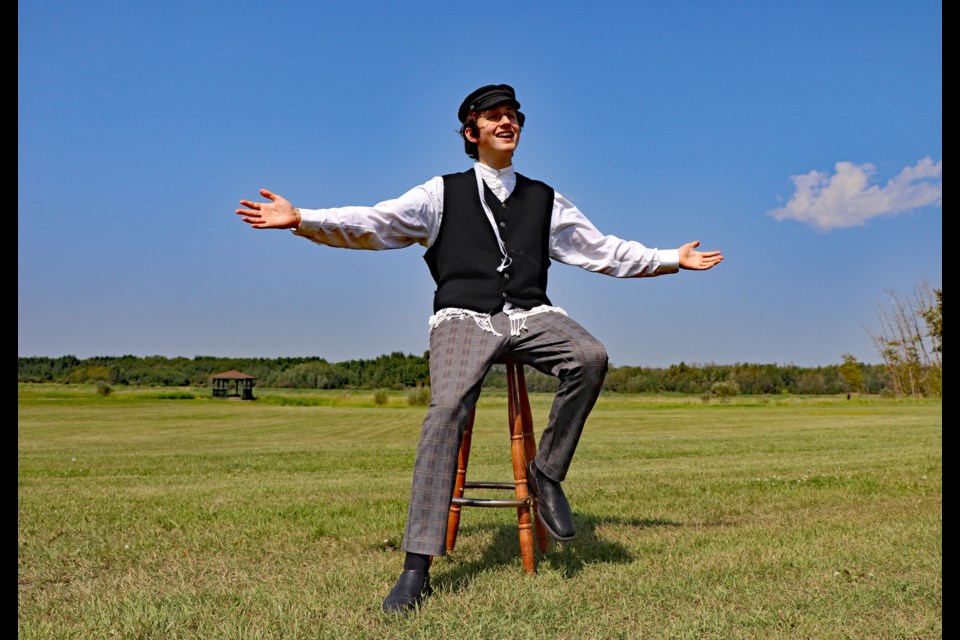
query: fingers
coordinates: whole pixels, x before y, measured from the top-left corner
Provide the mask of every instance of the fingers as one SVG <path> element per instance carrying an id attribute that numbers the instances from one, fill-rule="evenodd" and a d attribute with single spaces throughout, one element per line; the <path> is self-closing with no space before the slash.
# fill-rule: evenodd
<path id="1" fill-rule="evenodd" d="M 248 209 L 241 209 L 239 208 L 235 210 L 235 214 L 246 216 L 254 216 L 258 218 L 262 215 L 257 204 L 244 201 L 240 201 L 244 206 L 251 207 Z"/>
<path id="2" fill-rule="evenodd" d="M 286 202 L 283 197 L 273 193 L 267 189 L 259 189 L 259 194 L 268 199 L 273 203 L 282 202 Z M 270 203 L 259 203 L 243 199 L 239 201 L 241 205 L 253 211 L 260 211 L 262 207 L 267 205 Z M 238 208 L 237 213 L 242 212 Z"/>
<path id="3" fill-rule="evenodd" d="M 235 214 L 242 216 L 242 221 L 256 228 L 263 224 L 263 214 L 261 211 L 261 204 L 247 200 L 240 200 L 240 204 L 245 208 L 236 208 Z"/>
<path id="4" fill-rule="evenodd" d="M 699 252 L 698 255 L 701 260 L 707 262 L 717 262 L 722 261 L 723 257 L 718 250 L 713 252 Z"/>
<path id="5" fill-rule="evenodd" d="M 723 256 L 716 254 L 719 252 L 715 252 L 714 255 L 709 256 L 705 255 L 701 256 L 700 265 L 699 269 L 702 270 L 710 269 L 718 264 L 723 260 Z"/>
<path id="6" fill-rule="evenodd" d="M 239 208 L 234 211 L 239 215 L 243 215 L 258 216 L 259 218 L 261 204 L 244 200 L 240 200 L 240 204 L 248 208 L 244 209 Z"/>
<path id="7" fill-rule="evenodd" d="M 261 208 L 272 203 L 259 203 L 243 199 L 238 202 L 246 209 L 236 209 L 235 213 L 239 215 L 245 216 L 244 221 L 249 223 L 260 222 L 264 213 Z M 274 201 L 282 198 L 265 189 L 259 189 L 260 194 Z"/>
<path id="8" fill-rule="evenodd" d="M 262 219 L 259 215 L 254 212 L 244 212 L 240 210 L 237 210 L 236 213 L 242 216 L 242 221 L 251 225 L 256 226 L 263 223 Z"/>

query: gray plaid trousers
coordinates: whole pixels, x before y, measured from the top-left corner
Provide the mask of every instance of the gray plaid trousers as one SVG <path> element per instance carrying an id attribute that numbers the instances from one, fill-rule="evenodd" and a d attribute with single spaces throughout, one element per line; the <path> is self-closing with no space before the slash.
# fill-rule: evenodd
<path id="1" fill-rule="evenodd" d="M 445 541 L 449 508 L 454 486 L 459 448 L 471 411 L 479 396 L 483 379 L 494 362 L 501 357 L 509 356 L 542 372 L 559 378 L 560 385 L 539 443 L 536 465 L 547 476 L 560 482 L 565 479 L 586 420 L 598 397 L 608 366 L 607 354 L 602 344 L 568 316 L 557 312 L 546 312 L 527 317 L 525 328 L 519 336 L 511 336 L 509 318 L 502 312 L 492 316 L 492 324 L 500 336 L 481 329 L 472 318 L 448 319 L 433 328 L 430 337 L 430 369 L 432 398 L 422 428 L 414 470 L 403 548 L 407 552 L 438 556 L 446 555 Z"/>

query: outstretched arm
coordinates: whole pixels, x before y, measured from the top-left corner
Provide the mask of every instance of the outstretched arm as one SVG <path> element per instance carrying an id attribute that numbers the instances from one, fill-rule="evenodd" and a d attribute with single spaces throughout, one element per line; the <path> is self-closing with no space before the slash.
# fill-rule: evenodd
<path id="1" fill-rule="evenodd" d="M 297 228 L 301 221 L 300 212 L 286 199 L 265 189 L 259 189 L 260 195 L 270 200 L 270 202 L 259 203 L 241 199 L 240 203 L 245 209 L 236 209 L 236 214 L 243 216 L 242 220 L 257 229 L 286 229 Z"/>
<path id="2" fill-rule="evenodd" d="M 704 252 L 695 250 L 699 245 L 701 241 L 695 241 L 682 245 L 679 249 L 679 265 L 681 269 L 694 270 L 707 270 L 719 264 L 723 259 L 721 252 L 717 251 Z"/>
<path id="3" fill-rule="evenodd" d="M 436 177 L 426 183 L 409 190 L 398 198 L 383 201 L 373 206 L 351 206 L 323 209 L 299 209 L 284 198 L 265 189 L 258 191 L 268 202 L 239 201 L 243 208 L 234 210 L 247 224 L 256 229 L 290 229 L 295 234 L 322 245 L 341 248 L 374 250 L 403 248 L 416 243 L 428 247 L 436 237 L 439 230 L 443 199 L 443 179 Z"/>
<path id="4" fill-rule="evenodd" d="M 697 270 L 708 270 L 724 259 L 720 251 L 703 252 L 695 250 L 701 242 L 697 241 L 685 244 L 677 249 L 663 249 L 649 248 L 636 241 L 623 240 L 615 236 L 602 234 L 584 215 L 578 208 L 556 191 L 551 224 L 551 258 L 567 264 L 617 277 L 651 277 L 676 272 L 680 269 Z"/>

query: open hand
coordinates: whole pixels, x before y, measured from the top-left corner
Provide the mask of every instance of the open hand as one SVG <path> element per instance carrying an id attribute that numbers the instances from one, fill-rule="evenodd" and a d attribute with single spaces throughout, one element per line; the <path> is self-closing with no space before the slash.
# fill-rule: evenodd
<path id="1" fill-rule="evenodd" d="M 700 240 L 682 245 L 679 249 L 679 264 L 680 268 L 690 270 L 707 270 L 718 264 L 724 259 L 720 251 L 701 252 L 694 249 L 699 246 Z"/>
<path id="2" fill-rule="evenodd" d="M 260 189 L 258 194 L 270 200 L 270 202 L 259 203 L 240 199 L 240 203 L 245 209 L 236 209 L 235 213 L 242 216 L 243 221 L 258 229 L 285 229 L 298 227 L 301 221 L 300 213 L 292 204 L 284 198 L 265 189 Z"/>

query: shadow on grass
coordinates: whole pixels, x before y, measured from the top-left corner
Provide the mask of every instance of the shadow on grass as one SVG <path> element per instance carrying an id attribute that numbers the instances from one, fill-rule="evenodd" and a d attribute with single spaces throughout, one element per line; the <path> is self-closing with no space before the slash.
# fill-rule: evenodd
<path id="1" fill-rule="evenodd" d="M 559 570 L 566 579 L 574 578 L 588 565 L 602 563 L 628 564 L 636 558 L 622 543 L 606 540 L 596 534 L 599 528 L 624 526 L 643 528 L 684 526 L 679 522 L 580 514 L 574 514 L 577 535 L 572 541 L 560 542 L 550 539 L 546 553 L 536 552 L 536 564 L 538 568 L 546 564 Z M 476 574 L 502 566 L 515 565 L 521 573 L 519 536 L 517 526 L 511 519 L 510 524 L 494 525 L 477 525 L 461 524 L 458 536 L 458 547 L 469 543 L 468 538 L 478 532 L 493 529 L 493 538 L 486 548 L 480 551 L 479 558 L 469 561 L 462 561 L 458 559 L 456 550 L 434 562 L 431 575 L 435 575 L 434 583 L 456 591 L 468 588 Z"/>

